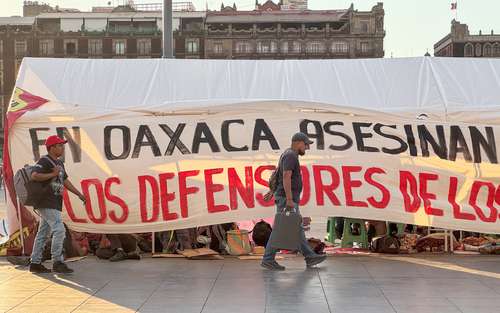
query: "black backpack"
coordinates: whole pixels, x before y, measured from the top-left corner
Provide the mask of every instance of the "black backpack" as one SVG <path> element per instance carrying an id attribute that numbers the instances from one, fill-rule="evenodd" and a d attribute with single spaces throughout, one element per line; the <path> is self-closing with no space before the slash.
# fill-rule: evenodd
<path id="1" fill-rule="evenodd" d="M 262 220 L 260 222 L 256 223 L 252 231 L 252 239 L 257 246 L 261 246 L 265 247 L 266 246 L 272 231 L 272 228 L 270 224 Z"/>
<path id="2" fill-rule="evenodd" d="M 400 243 L 397 237 L 388 235 L 386 236 L 376 238 L 372 241 L 371 248 L 373 252 L 380 253 L 394 254 L 398 254 L 400 250 Z"/>

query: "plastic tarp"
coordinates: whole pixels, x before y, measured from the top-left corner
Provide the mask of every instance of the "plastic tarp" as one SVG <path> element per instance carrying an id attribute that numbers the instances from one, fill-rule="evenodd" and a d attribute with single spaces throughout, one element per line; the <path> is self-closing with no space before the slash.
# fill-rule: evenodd
<path id="1" fill-rule="evenodd" d="M 420 58 L 341 60 L 320 60 L 250 61 L 154 59 L 128 60 L 92 60 L 25 58 L 17 80 L 16 86 L 46 99 L 60 102 L 105 108 L 148 107 L 171 103 L 177 106 L 189 106 L 189 101 L 201 101 L 215 105 L 225 102 L 240 102 L 244 100 L 290 100 L 307 101 L 387 112 L 409 112 L 421 114 L 432 114 L 443 119 L 452 119 L 456 121 L 485 120 L 491 123 L 496 121 L 500 113 L 497 109 L 500 105 L 500 60 L 494 59 L 442 58 L 422 57 Z"/>

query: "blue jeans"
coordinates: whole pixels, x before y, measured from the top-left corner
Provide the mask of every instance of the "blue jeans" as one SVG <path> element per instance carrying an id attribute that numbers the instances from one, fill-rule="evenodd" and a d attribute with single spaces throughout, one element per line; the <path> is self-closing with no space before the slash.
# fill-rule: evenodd
<path id="1" fill-rule="evenodd" d="M 64 262 L 63 249 L 63 245 L 66 233 L 64 225 L 61 216 L 61 212 L 55 209 L 46 208 L 44 209 L 38 209 L 37 211 L 41 217 L 37 234 L 35 240 L 31 258 L 31 263 L 40 264 L 42 263 L 42 256 L 46 242 L 52 232 L 51 254 L 53 262 Z"/>
<path id="2" fill-rule="evenodd" d="M 305 258 L 310 257 L 316 255 L 309 245 L 306 239 L 304 230 L 302 225 L 300 230 L 301 236 L 301 240 L 299 249 L 301 253 Z M 276 254 L 278 251 L 277 249 L 271 248 L 270 243 L 272 240 L 272 232 L 268 241 L 265 252 L 263 257 L 263 261 L 274 261 Z M 277 213 L 281 212 L 285 209 L 286 205 L 286 198 L 282 197 L 275 197 L 275 201 L 277 209 Z M 295 203 L 295 208 L 298 213 L 300 213 L 298 203 Z"/>

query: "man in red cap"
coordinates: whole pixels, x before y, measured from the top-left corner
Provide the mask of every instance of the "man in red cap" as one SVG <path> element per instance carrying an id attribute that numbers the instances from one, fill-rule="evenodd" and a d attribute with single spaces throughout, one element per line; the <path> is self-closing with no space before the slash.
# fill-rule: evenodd
<path id="1" fill-rule="evenodd" d="M 73 273 L 72 269 L 68 268 L 64 262 L 63 249 L 63 244 L 65 237 L 65 228 L 61 216 L 63 196 L 64 187 L 65 188 L 76 195 L 85 203 L 85 198 L 81 192 L 77 190 L 69 180 L 63 163 L 59 158 L 64 155 L 64 146 L 67 141 L 62 139 L 57 136 L 49 136 L 45 143 L 48 153 L 40 159 L 35 166 L 32 176 L 32 180 L 37 181 L 50 186 L 46 195 L 35 207 L 36 212 L 40 215 L 40 220 L 38 232 L 36 236 L 32 254 L 31 256 L 30 271 L 36 273 L 47 273 L 51 271 L 42 265 L 42 256 L 46 241 L 52 232 L 52 237 L 51 252 L 53 263 L 52 271 L 58 273 Z"/>

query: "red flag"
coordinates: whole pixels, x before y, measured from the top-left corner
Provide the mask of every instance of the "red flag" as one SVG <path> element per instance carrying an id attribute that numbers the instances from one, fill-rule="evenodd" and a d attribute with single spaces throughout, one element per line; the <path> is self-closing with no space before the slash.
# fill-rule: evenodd
<path id="1" fill-rule="evenodd" d="M 13 179 L 14 173 L 11 163 L 9 139 L 9 132 L 16 120 L 29 111 L 34 110 L 46 103 L 50 101 L 49 100 L 33 95 L 20 88 L 16 87 L 14 91 L 10 105 L 6 114 L 4 126 L 4 151 L 3 155 L 4 159 L 3 166 L 3 175 L 6 188 L 11 199 L 12 204 L 17 207 L 17 201 L 15 192 Z M 17 217 L 22 221 L 23 227 L 30 225 L 35 221 L 34 217 L 22 204 L 20 209 L 21 215 Z"/>
<path id="2" fill-rule="evenodd" d="M 457 2 L 453 3 L 451 3 L 451 10 L 457 10 Z"/>

